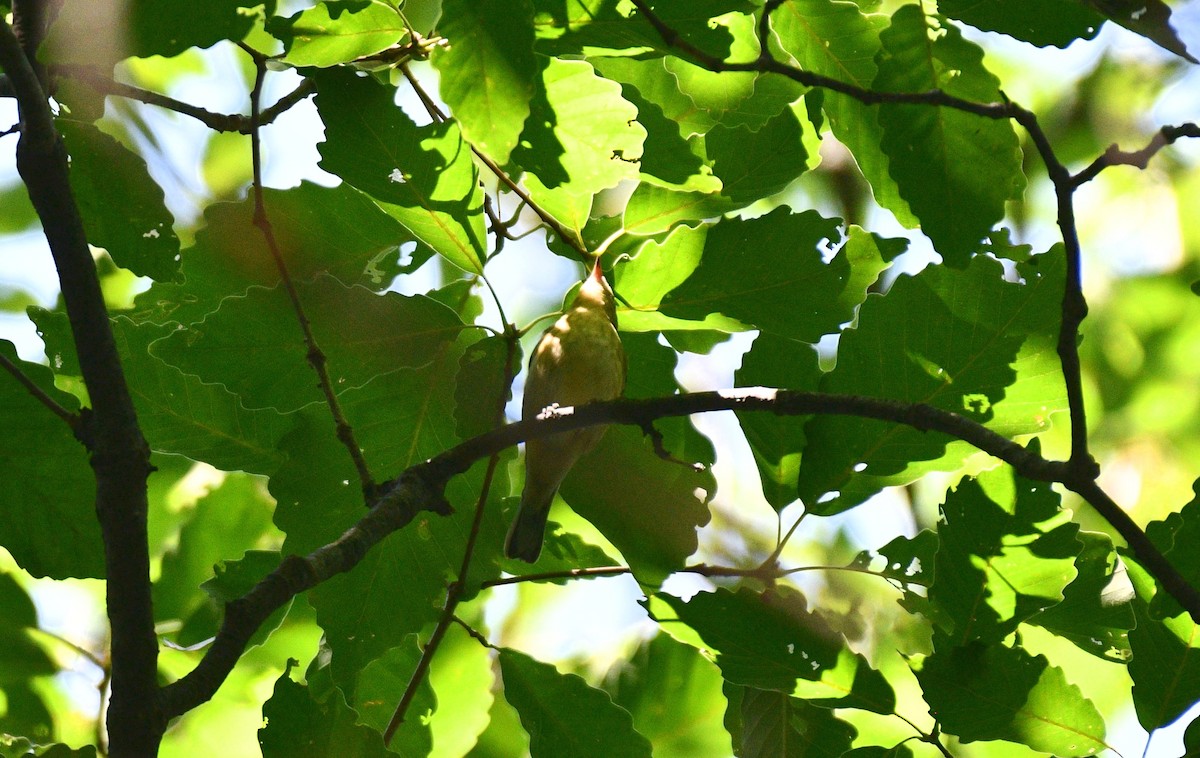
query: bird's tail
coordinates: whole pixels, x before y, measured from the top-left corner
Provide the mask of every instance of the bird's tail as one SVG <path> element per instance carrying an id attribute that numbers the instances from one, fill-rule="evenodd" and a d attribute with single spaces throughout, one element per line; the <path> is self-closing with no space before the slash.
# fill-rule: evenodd
<path id="1" fill-rule="evenodd" d="M 536 562 L 541 551 L 550 507 L 554 494 L 551 490 L 550 497 L 543 502 L 534 502 L 523 496 L 520 507 L 507 535 L 505 553 L 509 557 L 532 563 Z"/>

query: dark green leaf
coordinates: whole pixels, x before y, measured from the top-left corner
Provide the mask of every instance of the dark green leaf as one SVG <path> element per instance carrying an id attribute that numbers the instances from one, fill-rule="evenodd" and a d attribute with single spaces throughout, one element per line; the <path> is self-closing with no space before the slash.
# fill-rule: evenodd
<path id="1" fill-rule="evenodd" d="M 56 17 L 39 57 L 57 63 L 79 63 L 110 67 L 117 61 L 127 57 L 174 56 L 192 47 L 207 48 L 223 40 L 242 40 L 254 25 L 255 15 L 250 9 L 264 5 L 263 0 L 212 0 L 198 3 L 177 1 L 165 3 L 161 0 L 131 0 L 120 5 L 99 5 L 88 0 L 65 0 Z M 274 0 L 266 0 L 267 14 L 273 13 Z"/>
<path id="2" fill-rule="evenodd" d="M 802 142 L 802 127 L 792 111 L 788 108 L 755 131 L 745 127 L 716 127 L 706 135 L 705 145 L 714 175 L 722 181 L 721 194 L 740 206 L 781 192 L 807 168 L 807 155 Z"/>
<path id="3" fill-rule="evenodd" d="M 278 448 L 279 442 L 293 422 L 273 409 L 246 409 L 239 397 L 221 385 L 203 383 L 199 377 L 185 373 L 148 353 L 150 344 L 173 333 L 174 327 L 149 323 L 136 324 L 124 316 L 112 320 L 115 338 L 143 433 L 153 451 L 181 454 L 224 470 L 269 474 L 279 465 L 283 457 Z"/>
<path id="4" fill-rule="evenodd" d="M 348 285 L 357 284 L 376 290 L 385 289 L 397 275 L 396 260 L 401 243 L 414 244 L 405 229 L 381 210 L 368 197 L 345 184 L 333 189 L 305 183 L 289 190 L 264 190 L 264 206 L 283 261 L 294 280 L 302 281 L 324 273 Z M 280 274 L 261 231 L 253 223 L 254 203 L 247 200 L 234 203 L 216 203 L 205 209 L 205 225 L 197 234 L 195 244 L 182 252 L 183 284 L 156 284 L 136 299 L 133 318 L 161 323 L 194 323 L 216 309 L 225 297 L 244 294 L 253 285 L 272 287 L 280 281 Z"/>
<path id="5" fill-rule="evenodd" d="M 784 417 L 771 414 L 742 412 L 737 416 L 753 453 L 766 499 L 778 511 L 797 499 L 796 484 L 800 464 L 800 452 L 804 447 L 806 438 L 804 433 L 805 417 Z M 735 384 L 739 387 L 759 386 L 808 391 L 816 390 L 821 374 L 815 349 L 809 345 L 762 333 L 755 340 L 750 350 L 744 355 L 740 369 L 735 374 Z"/>
<path id="6" fill-rule="evenodd" d="M 841 294 L 847 283 L 849 268 L 844 258 L 825 263 L 821 252 L 841 239 L 838 220 L 824 218 L 814 211 L 792 214 L 785 207 L 753 220 L 727 219 L 709 229 L 701 262 L 689 278 L 665 297 L 660 308 L 667 315 L 699 321 L 715 311 L 778 336 L 815 343 L 822 335 L 836 332 L 840 324 L 850 319 L 852 311 L 840 307 Z"/>
<path id="7" fill-rule="evenodd" d="M 621 668 L 610 688 L 615 703 L 632 713 L 635 728 L 654 744 L 654 755 L 663 758 L 687 758 L 705 755 L 728 755 L 731 751 L 729 736 L 722 727 L 721 715 L 726 705 L 722 690 L 722 681 L 718 670 L 694 648 L 676 641 L 667 634 L 659 634 L 639 648 Z"/>
<path id="8" fill-rule="evenodd" d="M 508 337 L 494 334 L 470 345 L 460 359 L 455 390 L 455 408 L 456 430 L 459 437 L 466 439 L 490 430 L 503 420 L 504 405 L 511 399 L 511 382 L 521 363 L 520 347 L 516 344 L 510 356 Z"/>
<path id="9" fill-rule="evenodd" d="M 136 274 L 161 281 L 171 281 L 177 278 L 180 265 L 179 242 L 173 228 L 174 218 L 164 205 L 164 193 L 150 175 L 142 158 L 91 125 L 60 118 L 56 124 L 71 154 L 71 189 L 79 207 L 90 245 L 107 249 L 114 262 Z"/>
<path id="10" fill-rule="evenodd" d="M 1132 656 L 1127 632 L 1136 626 L 1132 589 L 1122 566 L 1118 565 L 1111 538 L 1107 535 L 1093 532 L 1080 532 L 1077 536 L 1084 546 L 1075 562 L 1077 577 L 1063 590 L 1063 601 L 1046 609 L 1028 620 L 1070 641 L 1082 649 L 1106 660 L 1125 662 Z"/>
<path id="11" fill-rule="evenodd" d="M 822 682 L 825 674 L 837 666 L 844 641 L 817 615 L 809 611 L 802 595 L 787 586 L 759 594 L 745 587 L 734 592 L 724 589 L 697 594 L 687 601 L 662 593 L 654 596 L 675 611 L 679 620 L 696 630 L 709 648 L 715 651 L 717 664 L 726 680 L 732 683 L 791 694 L 799 679 Z M 670 619 L 660 618 L 659 624 L 669 623 Z"/>
<path id="12" fill-rule="evenodd" d="M 383 758 L 392 754 L 385 748 L 381 733 L 356 723 L 357 714 L 347 705 L 341 691 L 334 689 L 321 703 L 314 699 L 308 687 L 291 680 L 290 667 L 276 682 L 272 697 L 263 706 L 264 727 L 258 731 L 259 742 L 264 758 Z"/>
<path id="13" fill-rule="evenodd" d="M 520 714 L 521 722 L 530 736 L 530 753 L 533 758 L 556 758 L 560 756 L 610 758 L 621 758 L 652 755 L 650 743 L 635 730 L 629 713 L 612 702 L 605 692 L 590 687 L 577 675 L 560 673 L 553 667 L 510 649 L 501 649 L 499 657 L 506 698 Z"/>
<path id="14" fill-rule="evenodd" d="M 947 495 L 938 532 L 940 542 L 934 565 L 934 581 L 929 590 L 929 600 L 935 609 L 936 623 L 959 646 L 973 639 L 996 644 L 1014 631 L 1019 623 L 1062 600 L 1064 587 L 1075 577 L 1074 560 L 1081 547 L 1075 536 L 1079 528 L 1071 522 L 1055 524 L 1059 498 L 1047 485 L 1011 477 L 1009 468 L 990 471 L 982 481 L 988 487 L 987 491 L 977 480 L 968 479 Z"/>
<path id="15" fill-rule="evenodd" d="M 1170 22 L 1171 11 L 1169 6 L 1161 0 L 1086 0 L 1092 6 L 1116 23 L 1152 41 L 1167 50 L 1194 64 L 1199 63 L 1188 51 Z"/>
<path id="16" fill-rule="evenodd" d="M 1006 200 L 1019 198 L 1024 188 L 1019 142 L 1010 120 L 987 119 L 954 109 L 912 105 L 883 104 L 879 110 L 879 122 L 883 127 L 882 147 L 890 159 L 890 171 L 907 203 L 921 221 L 921 227 L 948 265 L 961 268 L 994 225 L 1004 217 Z M 883 45 L 874 87 L 884 92 L 922 92 L 937 89 L 967 100 L 986 103 L 1002 101 L 998 81 L 982 64 L 982 49 L 963 39 L 957 28 L 926 16 L 918 5 L 906 5 L 894 14 L 891 26 L 880 35 Z"/>
<path id="17" fill-rule="evenodd" d="M 370 195 L 426 246 L 467 272 L 481 273 L 486 250 L 482 195 L 472 155 L 455 121 L 419 127 L 394 103 L 395 90 L 352 72 L 331 70 L 317 75 L 317 107 L 325 127 L 325 141 L 318 146 L 322 157 L 320 166 Z"/>
<path id="18" fill-rule="evenodd" d="M 242 297 L 229 297 L 203 321 L 175 332 L 151 346 L 152 355 L 208 383 L 220 383 L 239 396 L 247 407 L 292 411 L 323 398 L 307 358 L 309 348 L 297 323 L 296 313 L 282 288 L 253 287 Z M 362 287 L 346 287 L 330 277 L 324 276 L 296 287 L 315 340 L 327 359 L 330 378 L 336 393 L 359 387 L 395 369 L 425 365 L 464 328 L 456 315 L 443 305 L 424 296 L 378 295 Z"/>
<path id="19" fill-rule="evenodd" d="M 597 448 L 581 459 L 564 481 L 559 495 L 578 513 L 598 528 L 621 553 L 639 581 L 647 585 L 656 585 L 683 565 L 698 545 L 696 529 L 709 521 L 707 503 L 716 489 L 712 475 L 658 457 L 640 431 L 627 427 L 613 427 L 608 430 Z M 654 508 L 644 507 L 648 492 L 653 492 Z"/>
<path id="20" fill-rule="evenodd" d="M 1094 39 L 1104 19 L 1085 4 L 1076 0 L 938 0 L 937 9 L 946 15 L 983 30 L 999 32 L 1036 45 L 1065 47 L 1078 39 Z"/>
<path id="21" fill-rule="evenodd" d="M 824 377 L 821 390 L 926 403 L 971 417 L 1007 436 L 1036 433 L 1049 428 L 1049 413 L 1061 409 L 1061 387 L 1054 350 L 1062 279 L 1061 258 L 1054 252 L 1036 257 L 1022 267 L 1023 283 L 1007 282 L 1001 264 L 989 258 L 976 258 L 965 272 L 935 266 L 914 277 L 900 277 L 886 296 L 870 295 L 859 311 L 859 325 L 841 337 L 836 368 Z M 852 507 L 886 486 L 910 482 L 929 470 L 953 470 L 975 449 L 958 442 L 945 446 L 945 438 L 899 425 L 860 419 L 823 416 L 811 418 L 805 430 L 809 441 L 800 468 L 799 495 L 809 509 L 819 513 L 834 513 Z"/>
<path id="22" fill-rule="evenodd" d="M 1106 748 L 1104 722 L 1091 701 L 1084 697 L 1078 688 L 1067 681 L 1061 669 L 1050 665 L 1044 655 L 1033 656 L 1022 649 L 972 643 L 964 647 L 951 647 L 935 640 L 937 652 L 915 665 L 915 672 L 933 716 L 937 718 L 943 730 L 966 742 L 981 740 L 1009 740 L 1064 757 L 1095 755 Z"/>
<path id="23" fill-rule="evenodd" d="M 738 712 L 726 719 L 735 718 L 741 727 L 735 740 L 734 753 L 739 758 L 805 758 L 809 756 L 840 756 L 849 750 L 857 731 L 853 726 L 835 717 L 831 710 L 820 708 L 778 692 L 730 685 L 726 689 L 728 695 L 731 690 L 737 690 L 737 696 L 730 696 L 731 710 L 736 707 Z"/>
<path id="24" fill-rule="evenodd" d="M 38 401 L 21 385 L 12 380 L 0 382 L 0 426 L 6 431 L 0 437 L 0 542 L 22 568 L 36 577 L 103 577 L 104 567 L 99 527 L 95 518 L 94 479 L 85 448 L 75 439 L 70 428 Z M 53 376 L 46 367 L 21 361 L 10 343 L 0 339 L 0 353 L 60 405 L 73 413 L 80 406 L 74 397 L 54 388 Z"/>

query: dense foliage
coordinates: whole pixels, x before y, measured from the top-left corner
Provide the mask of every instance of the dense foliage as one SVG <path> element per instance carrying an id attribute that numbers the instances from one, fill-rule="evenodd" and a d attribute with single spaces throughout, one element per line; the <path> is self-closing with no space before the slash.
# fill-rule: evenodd
<path id="1" fill-rule="evenodd" d="M 925 0 L 911 5 L 887 0 L 129 0 L 0 0 L 2 158 L 0 292 L 0 755 L 523 756 L 1066 756 L 1200 752 L 1200 728 L 1154 736 L 1200 703 L 1197 472 L 1200 221 L 1193 61 L 1162 0 Z M 516 425 L 522 356 L 596 254 L 616 291 L 629 376 L 625 400 Z M 522 478 L 518 441 L 567 425 L 616 422 L 564 482 L 541 557 L 533 566 L 502 557 Z"/>

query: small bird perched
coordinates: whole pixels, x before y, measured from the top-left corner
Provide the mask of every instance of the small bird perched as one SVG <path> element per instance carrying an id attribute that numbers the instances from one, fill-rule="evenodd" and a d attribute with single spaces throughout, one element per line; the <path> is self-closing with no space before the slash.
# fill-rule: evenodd
<path id="1" fill-rule="evenodd" d="M 530 358 L 522 407 L 523 420 L 536 417 L 548 406 L 577 406 L 594 401 L 615 399 L 623 393 L 626 379 L 626 359 L 617 330 L 616 303 L 612 289 L 604 277 L 597 259 L 588 278 L 583 281 L 576 297 L 566 312 L 540 338 Z M 558 488 L 577 460 L 593 448 L 603 436 L 606 427 L 595 426 L 526 441 L 526 477 L 519 510 L 508 534 L 505 552 L 508 557 L 535 563 L 540 553 L 549 510 Z"/>

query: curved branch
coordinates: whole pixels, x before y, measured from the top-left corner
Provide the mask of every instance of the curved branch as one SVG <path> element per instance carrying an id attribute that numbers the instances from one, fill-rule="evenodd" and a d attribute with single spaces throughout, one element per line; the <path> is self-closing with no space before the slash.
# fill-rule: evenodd
<path id="1" fill-rule="evenodd" d="M 614 423 L 641 427 L 657 419 L 723 410 L 760 411 L 780 415 L 849 415 L 898 423 L 964 440 L 1009 464 L 1024 478 L 1064 483 L 1094 505 L 1126 539 L 1134 553 L 1196 620 L 1200 620 L 1200 598 L 1145 535 L 1093 481 L 1079 478 L 1066 462 L 1052 461 L 964 416 L 929 406 L 866 397 L 780 390 L 759 387 L 678 395 L 659 398 L 608 401 L 575 408 L 564 407 L 479 435 L 405 471 L 398 479 L 381 487 L 384 494 L 364 518 L 336 541 L 304 557 L 291 556 L 244 597 L 227 605 L 223 623 L 211 648 L 194 670 L 163 690 L 163 707 L 168 717 L 178 716 L 211 698 L 235 664 L 256 628 L 291 597 L 355 566 L 373 546 L 425 510 L 445 515 L 452 512 L 443 491 L 451 478 L 466 471 L 476 461 L 523 441 L 587 426 Z"/>

